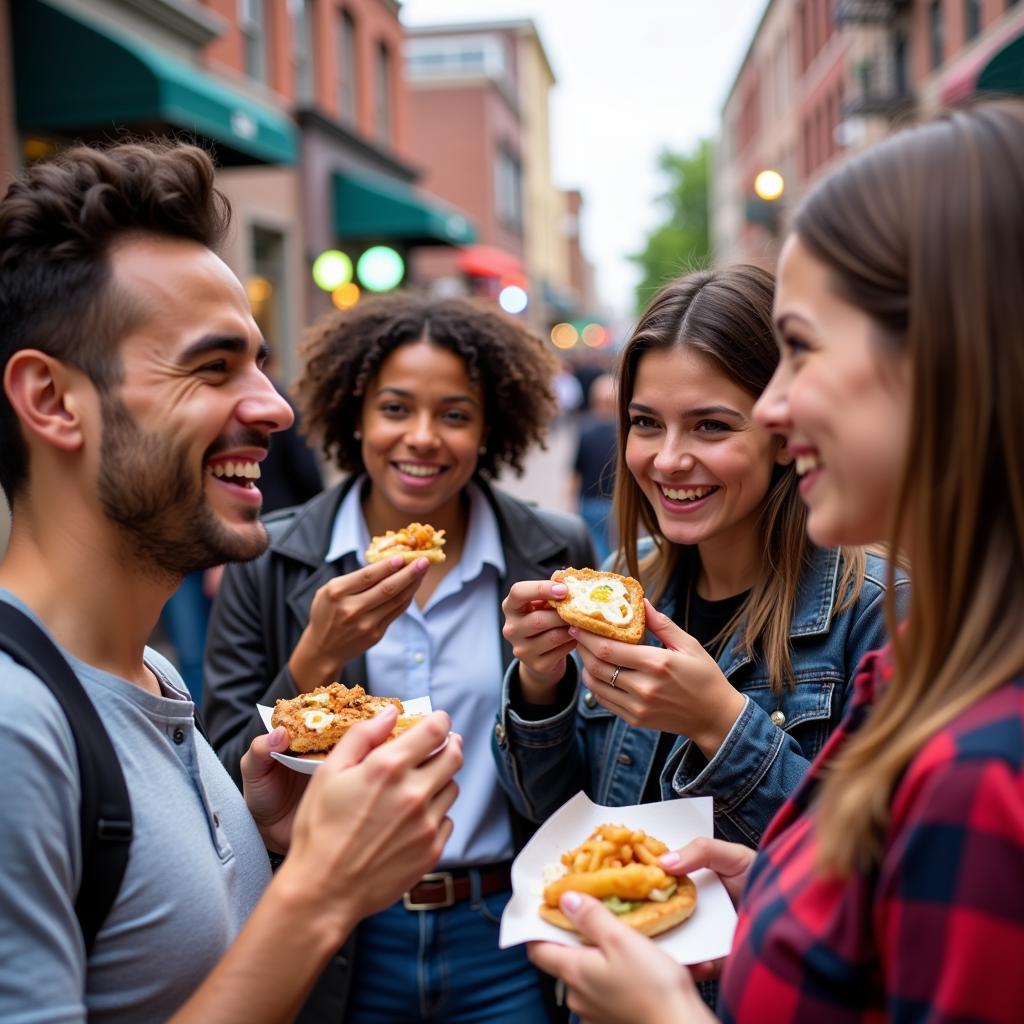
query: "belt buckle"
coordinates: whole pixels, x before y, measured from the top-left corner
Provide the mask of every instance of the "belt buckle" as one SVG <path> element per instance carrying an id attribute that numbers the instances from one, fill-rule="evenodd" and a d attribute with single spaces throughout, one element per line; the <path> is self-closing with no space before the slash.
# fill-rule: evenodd
<path id="1" fill-rule="evenodd" d="M 411 897 L 411 890 L 403 893 L 403 904 L 406 909 L 412 911 L 424 911 L 449 908 L 454 905 L 454 876 L 448 872 L 437 872 L 423 875 L 419 883 L 440 881 L 444 883 L 444 896 L 440 901 L 420 902 L 413 901 Z"/>

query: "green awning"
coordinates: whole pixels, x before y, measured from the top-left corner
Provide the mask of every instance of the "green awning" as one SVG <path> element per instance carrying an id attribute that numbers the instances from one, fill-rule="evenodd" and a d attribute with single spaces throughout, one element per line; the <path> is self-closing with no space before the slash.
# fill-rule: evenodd
<path id="1" fill-rule="evenodd" d="M 1024 94 L 1024 33 L 1005 46 L 990 59 L 979 75 L 977 86 L 978 91 L 988 91 L 1004 93 Z"/>
<path id="2" fill-rule="evenodd" d="M 11 8 L 17 121 L 22 131 L 71 133 L 80 137 L 101 133 L 109 137 L 115 130 L 126 128 L 147 131 L 165 125 L 226 147 L 234 162 L 295 163 L 298 153 L 296 128 L 284 113 L 250 98 L 199 70 L 123 33 L 86 22 L 37 0 L 18 0 Z"/>
<path id="3" fill-rule="evenodd" d="M 476 231 L 471 221 L 457 209 L 418 192 L 403 182 L 380 175 L 356 174 L 347 171 L 335 173 L 333 182 L 335 231 L 341 241 L 374 242 L 401 241 L 409 245 L 470 244 L 476 240 Z"/>

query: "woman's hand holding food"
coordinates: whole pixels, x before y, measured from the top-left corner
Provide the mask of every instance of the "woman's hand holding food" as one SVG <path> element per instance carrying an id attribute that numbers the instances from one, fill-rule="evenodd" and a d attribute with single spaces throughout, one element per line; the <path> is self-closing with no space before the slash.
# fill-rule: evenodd
<path id="1" fill-rule="evenodd" d="M 550 604 L 549 600 L 561 600 L 568 594 L 565 584 L 542 580 L 515 583 L 502 604 L 505 620 L 503 634 L 512 646 L 513 654 L 519 661 L 519 676 L 523 699 L 530 704 L 550 704 L 554 702 L 558 684 L 566 673 L 566 657 L 576 648 L 576 640 L 570 635 L 568 626 Z"/>
<path id="2" fill-rule="evenodd" d="M 274 883 L 285 887 L 294 899 L 314 903 L 317 913 L 326 912 L 341 940 L 361 919 L 390 905 L 436 864 L 453 827 L 447 814 L 458 793 L 453 777 L 463 763 L 461 736 L 449 734 L 450 720 L 444 712 L 435 712 L 393 740 L 384 743 L 395 723 L 394 711 L 389 710 L 353 727 L 313 774 L 295 815 L 290 851 Z"/>
<path id="3" fill-rule="evenodd" d="M 579 932 L 594 945 L 580 948 L 550 943 L 531 943 L 528 948 L 530 959 L 543 970 L 561 979 L 568 987 L 567 1004 L 586 1024 L 632 1024 L 641 1021 L 651 1024 L 714 1021 L 714 1017 L 702 1001 L 689 971 L 661 952 L 649 939 L 623 924 L 595 898 L 571 892 L 562 896 L 559 907 Z"/>
<path id="4" fill-rule="evenodd" d="M 396 555 L 329 581 L 318 590 L 311 605 L 309 620 L 289 661 L 289 670 L 300 692 L 307 692 L 324 683 L 336 679 L 341 665 L 365 652 L 382 638 L 388 626 L 407 609 L 430 565 L 426 558 L 420 558 L 407 565 L 401 556 Z"/>
<path id="5" fill-rule="evenodd" d="M 659 612 L 645 599 L 646 627 L 664 644 L 662 648 L 625 643 L 574 628 L 569 632 L 575 637 L 584 667 L 584 682 L 601 704 L 634 726 L 660 730 L 690 737 L 708 758 L 712 758 L 744 707 L 744 698 L 729 683 L 714 660 L 695 639 L 683 631 L 668 617 Z"/>

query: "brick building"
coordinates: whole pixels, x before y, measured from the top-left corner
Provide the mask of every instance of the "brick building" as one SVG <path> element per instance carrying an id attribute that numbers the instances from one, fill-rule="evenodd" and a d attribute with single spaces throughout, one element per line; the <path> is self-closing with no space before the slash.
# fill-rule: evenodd
<path id="1" fill-rule="evenodd" d="M 792 209 L 808 186 L 854 152 L 879 140 L 897 123 L 926 115 L 982 91 L 1024 92 L 1024 4 L 1017 0 L 769 0 L 725 102 L 714 162 L 711 202 L 712 240 L 716 261 L 759 260 L 772 263 Z M 786 184 L 782 198 L 764 201 L 754 193 L 754 179 L 761 169 L 779 170 Z"/>

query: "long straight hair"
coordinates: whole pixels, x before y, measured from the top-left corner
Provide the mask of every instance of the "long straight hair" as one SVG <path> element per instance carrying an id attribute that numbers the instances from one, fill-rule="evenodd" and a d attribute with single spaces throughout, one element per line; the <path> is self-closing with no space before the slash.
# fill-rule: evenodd
<path id="1" fill-rule="evenodd" d="M 772 324 L 773 276 L 751 264 L 692 273 L 672 281 L 653 298 L 624 348 L 619 364 L 617 465 L 614 505 L 621 543 L 617 567 L 640 579 L 653 603 L 657 603 L 680 573 L 693 588 L 699 568 L 696 548 L 673 544 L 661 533 L 655 511 L 626 466 L 625 454 L 630 425 L 629 409 L 641 360 L 648 352 L 685 348 L 699 353 L 756 400 L 767 386 L 779 359 Z M 798 494 L 794 466 L 775 466 L 757 524 L 763 545 L 760 572 L 747 598 L 717 638 L 718 651 L 743 621 L 742 651 L 754 659 L 758 643 L 775 693 L 792 683 L 790 625 L 802 572 L 806 568 L 811 547 L 805 531 L 806 509 Z M 859 549 L 844 550 L 839 610 L 857 598 L 864 578 L 864 555 Z M 641 561 L 638 552 L 638 537 L 642 528 L 654 541 L 654 550 Z"/>
<path id="2" fill-rule="evenodd" d="M 823 785 L 818 825 L 823 866 L 843 875 L 878 861 L 895 788 L 912 760 L 936 733 L 973 704 L 1024 670 L 1024 369 L 1024 103 L 1006 100 L 959 112 L 896 136 L 852 161 L 812 192 L 795 218 L 795 232 L 807 248 L 829 267 L 835 291 L 874 318 L 879 359 L 896 352 L 908 357 L 912 375 L 909 443 L 889 534 L 893 547 L 908 556 L 913 580 L 907 621 L 897 630 L 891 586 L 887 596 L 893 674 L 861 730 L 838 755 Z"/>

